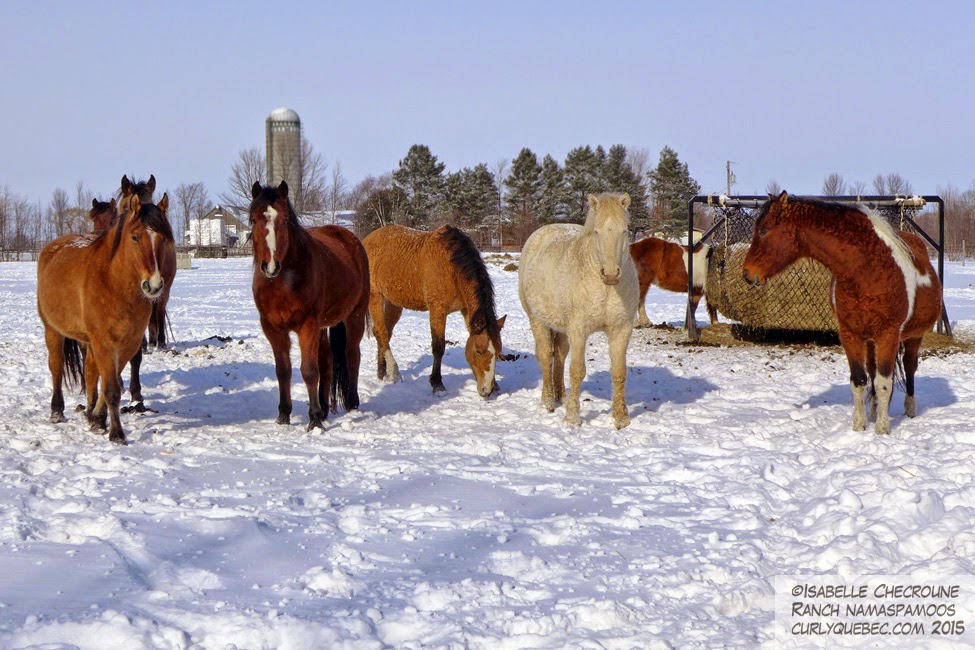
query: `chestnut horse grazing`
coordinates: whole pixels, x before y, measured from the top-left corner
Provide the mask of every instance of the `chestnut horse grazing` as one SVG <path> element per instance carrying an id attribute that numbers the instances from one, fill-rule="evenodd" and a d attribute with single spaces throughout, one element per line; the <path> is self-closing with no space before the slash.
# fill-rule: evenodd
<path id="1" fill-rule="evenodd" d="M 119 444 L 127 444 L 119 417 L 121 393 L 120 373 L 124 365 L 139 349 L 151 311 L 151 302 L 162 293 L 164 282 L 156 263 L 151 234 L 138 215 L 142 206 L 136 196 L 121 202 L 123 213 L 110 228 L 96 235 L 66 235 L 47 244 L 39 256 L 37 297 L 39 314 L 44 326 L 53 386 L 51 422 L 65 422 L 62 383 L 66 372 L 69 383 L 79 378 L 82 369 L 78 344 L 86 350 L 84 367 L 88 405 L 86 413 L 93 429 L 104 430 L 110 417 L 109 440 Z M 102 385 L 100 396 L 97 388 L 99 379 Z"/>
<path id="2" fill-rule="evenodd" d="M 447 224 L 432 232 L 422 232 L 396 225 L 390 225 L 375 230 L 364 238 L 363 242 L 369 257 L 371 284 L 370 311 L 377 343 L 377 378 L 399 381 L 400 372 L 390 349 L 390 338 L 404 308 L 415 311 L 429 311 L 433 359 L 430 383 L 435 394 L 445 392 L 441 369 L 446 344 L 445 329 L 448 314 L 461 311 L 469 333 L 465 350 L 466 358 L 475 376 L 478 393 L 485 399 L 498 389 L 495 370 L 502 351 L 501 332 L 506 317 L 496 318 L 493 285 L 480 253 L 471 239 L 459 229 Z"/>
<path id="3" fill-rule="evenodd" d="M 894 230 L 887 222 L 867 209 L 794 197 L 784 192 L 765 203 L 759 211 L 751 246 L 743 265 L 745 280 L 755 285 L 761 285 L 800 257 L 809 257 L 820 262 L 832 272 L 832 304 L 839 326 L 839 336 L 849 362 L 854 403 L 853 430 L 864 431 L 867 421 L 865 401 L 869 400 L 877 434 L 889 433 L 889 405 L 899 347 L 902 342 L 906 394 L 904 405 L 907 417 L 915 417 L 914 379 L 922 337 L 936 322 L 942 311 L 941 284 L 932 266 L 924 242 L 912 233 Z"/>
<path id="4" fill-rule="evenodd" d="M 584 226 L 569 224 L 552 224 L 541 227 L 530 236 L 523 247 L 519 271 L 519 294 L 534 336 L 537 359 L 542 372 L 542 405 L 551 412 L 564 393 L 564 363 L 571 350 L 570 388 L 564 421 L 573 427 L 580 424 L 580 387 L 586 373 L 585 363 L 586 341 L 593 332 L 604 331 L 608 337 L 613 390 L 612 413 L 617 428 L 626 427 L 630 422 L 625 400 L 626 352 L 638 306 L 639 286 L 635 265 L 628 251 L 629 194 L 606 194 L 588 196 L 590 209 Z"/>
<path id="5" fill-rule="evenodd" d="M 668 291 L 686 293 L 688 289 L 687 258 L 687 247 L 654 237 L 646 237 L 630 245 L 630 252 L 635 264 L 639 281 L 639 315 L 636 327 L 649 327 L 650 323 L 645 306 L 645 298 L 651 284 Z M 710 250 L 706 244 L 698 244 L 694 251 L 694 287 L 692 295 L 692 313 L 695 313 L 704 291 L 707 274 L 707 260 Z M 715 324 L 717 320 L 716 309 L 706 302 L 711 324 Z"/>
<path id="6" fill-rule="evenodd" d="M 297 332 L 301 355 L 301 374 L 307 388 L 309 401 L 309 421 L 306 429 L 323 428 L 329 406 L 336 413 L 338 396 L 347 411 L 359 408 L 358 381 L 360 361 L 359 344 L 364 333 L 369 299 L 369 267 L 365 251 L 357 237 L 347 229 L 337 226 L 325 226 L 307 229 L 302 226 L 288 199 L 289 187 L 283 180 L 277 188 L 253 184 L 249 211 L 254 253 L 253 293 L 262 328 L 272 348 L 279 387 L 278 424 L 289 424 L 292 410 L 291 387 L 290 331 Z"/>

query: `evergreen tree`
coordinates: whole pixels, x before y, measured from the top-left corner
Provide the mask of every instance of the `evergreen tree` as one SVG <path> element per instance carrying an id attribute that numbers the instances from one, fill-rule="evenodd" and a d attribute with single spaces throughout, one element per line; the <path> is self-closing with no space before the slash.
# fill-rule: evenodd
<path id="1" fill-rule="evenodd" d="M 589 146 L 579 147 L 572 150 L 567 154 L 564 167 L 564 172 L 569 202 L 567 206 L 568 210 L 566 217 L 568 221 L 582 223 L 585 219 L 588 212 L 588 195 L 600 192 L 602 188 L 601 179 L 602 175 L 600 155 Z M 602 159 L 605 160 L 605 153 L 600 146 L 597 150 L 603 153 Z"/>
<path id="2" fill-rule="evenodd" d="M 541 187 L 539 221 L 543 223 L 550 223 L 564 219 L 567 213 L 568 197 L 568 190 L 566 185 L 564 172 L 556 160 L 547 154 L 542 162 L 541 175 Z"/>
<path id="3" fill-rule="evenodd" d="M 605 190 L 613 192 L 626 192 L 631 196 L 630 217 L 630 227 L 633 232 L 649 229 L 650 215 L 647 205 L 647 191 L 645 186 L 630 164 L 626 147 L 620 144 L 612 146 L 609 151 L 604 169 Z"/>
<path id="4" fill-rule="evenodd" d="M 508 206 L 510 214 L 533 215 L 538 218 L 542 193 L 542 169 L 535 154 L 529 148 L 523 148 L 512 164 L 511 172 L 504 180 L 504 184 L 508 189 Z"/>
<path id="5" fill-rule="evenodd" d="M 445 184 L 445 205 L 448 209 L 448 220 L 464 228 L 473 228 L 479 226 L 488 218 L 496 215 L 498 188 L 493 175 L 483 162 L 473 169 L 465 168 L 458 172 L 448 175 Z"/>
<path id="6" fill-rule="evenodd" d="M 442 206 L 445 180 L 443 174 L 445 165 L 437 160 L 426 145 L 412 145 L 406 157 L 399 162 L 399 167 L 393 174 L 394 186 L 404 192 L 408 201 L 408 220 L 411 227 L 423 227 L 433 222 L 436 213 Z"/>
<path id="7" fill-rule="evenodd" d="M 650 189 L 654 202 L 654 212 L 652 216 L 653 229 L 662 231 L 667 237 L 677 237 L 686 236 L 688 215 L 688 201 L 700 193 L 700 185 L 690 176 L 687 164 L 680 162 L 675 151 L 665 146 L 661 152 L 657 167 L 648 173 Z"/>

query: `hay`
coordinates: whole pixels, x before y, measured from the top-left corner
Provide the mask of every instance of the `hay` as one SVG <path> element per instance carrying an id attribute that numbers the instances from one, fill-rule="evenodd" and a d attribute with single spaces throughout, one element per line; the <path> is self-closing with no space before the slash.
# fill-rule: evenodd
<path id="1" fill-rule="evenodd" d="M 793 330 L 823 332 L 837 332 L 837 324 L 830 305 L 831 274 L 822 264 L 810 259 L 801 259 L 770 280 L 764 287 L 753 287 L 744 281 L 742 267 L 749 247 L 747 243 L 719 244 L 714 247 L 709 267 L 705 291 L 710 304 L 715 306 L 722 315 L 749 328 L 760 330 Z"/>

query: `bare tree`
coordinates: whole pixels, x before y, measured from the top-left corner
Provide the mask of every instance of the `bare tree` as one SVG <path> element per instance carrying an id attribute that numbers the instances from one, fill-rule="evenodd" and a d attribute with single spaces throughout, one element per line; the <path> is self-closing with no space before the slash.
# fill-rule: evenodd
<path id="1" fill-rule="evenodd" d="M 186 233 L 190 231 L 190 220 L 202 218 L 209 209 L 210 200 L 204 183 L 199 181 L 191 184 L 179 184 L 174 193 L 175 201 L 179 214 L 182 218 L 181 241 L 185 240 Z"/>
<path id="2" fill-rule="evenodd" d="M 642 179 L 649 170 L 650 153 L 648 148 L 628 148 L 627 153 L 626 160 L 632 169 L 636 177 Z"/>
<path id="3" fill-rule="evenodd" d="M 18 261 L 27 253 L 33 260 L 39 246 L 39 226 L 41 219 L 40 205 L 32 205 L 27 198 L 18 197 L 13 204 L 13 231 L 9 246 L 16 252 Z"/>
<path id="4" fill-rule="evenodd" d="M 347 190 L 347 183 L 342 173 L 341 163 L 337 161 L 332 168 L 331 173 L 331 181 L 328 188 L 326 209 L 331 213 L 331 223 L 335 224 L 336 218 L 336 213 L 341 207 L 346 198 Z"/>
<path id="5" fill-rule="evenodd" d="M 51 199 L 48 206 L 47 213 L 47 219 L 53 229 L 53 237 L 59 237 L 72 232 L 71 215 L 71 207 L 67 191 L 62 188 L 56 188 L 52 193 Z"/>
<path id="6" fill-rule="evenodd" d="M 911 184 L 898 173 L 889 173 L 885 175 L 878 174 L 873 180 L 873 190 L 878 195 L 908 195 L 913 193 Z"/>
<path id="7" fill-rule="evenodd" d="M 770 179 L 766 186 L 766 191 L 769 195 L 773 196 L 777 196 L 781 194 L 782 188 L 780 184 L 774 179 Z"/>
<path id="8" fill-rule="evenodd" d="M 848 190 L 851 196 L 862 196 L 865 194 L 867 187 L 866 183 L 863 181 L 855 181 L 850 184 Z"/>
<path id="9" fill-rule="evenodd" d="M 252 198 L 251 191 L 254 182 L 266 183 L 267 171 L 265 156 L 258 147 L 240 151 L 238 159 L 231 167 L 231 173 L 228 179 L 228 191 L 219 195 L 219 199 L 223 204 L 231 206 L 246 206 L 250 204 Z"/>
<path id="10" fill-rule="evenodd" d="M 830 174 L 824 179 L 822 187 L 822 194 L 826 196 L 843 196 L 846 192 L 846 183 L 840 174 L 834 172 Z"/>
<path id="11" fill-rule="evenodd" d="M 301 142 L 300 177 L 300 191 L 293 203 L 295 208 L 299 213 L 316 212 L 325 209 L 328 192 L 327 163 L 321 155 L 315 152 L 309 140 L 302 138 Z"/>

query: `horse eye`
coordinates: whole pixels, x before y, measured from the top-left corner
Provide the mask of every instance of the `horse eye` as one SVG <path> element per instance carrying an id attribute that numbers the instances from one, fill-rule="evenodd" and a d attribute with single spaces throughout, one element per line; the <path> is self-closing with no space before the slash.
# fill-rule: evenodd
<path id="1" fill-rule="evenodd" d="M 138 236 L 134 235 L 132 236 L 132 240 L 133 242 L 137 242 L 139 241 Z"/>

